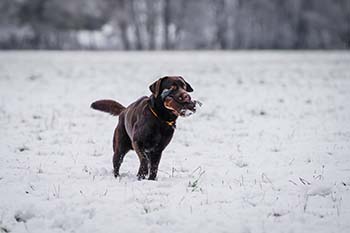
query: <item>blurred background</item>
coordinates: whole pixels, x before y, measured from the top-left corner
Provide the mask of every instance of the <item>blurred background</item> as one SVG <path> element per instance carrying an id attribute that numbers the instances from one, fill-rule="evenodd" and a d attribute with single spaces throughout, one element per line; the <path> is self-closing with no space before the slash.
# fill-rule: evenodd
<path id="1" fill-rule="evenodd" d="M 350 0 L 0 0 L 0 49 L 44 49 L 67 50 L 79 49 L 102 50 L 169 50 L 198 49 L 220 49 L 224 50 L 237 49 L 350 49 Z"/>

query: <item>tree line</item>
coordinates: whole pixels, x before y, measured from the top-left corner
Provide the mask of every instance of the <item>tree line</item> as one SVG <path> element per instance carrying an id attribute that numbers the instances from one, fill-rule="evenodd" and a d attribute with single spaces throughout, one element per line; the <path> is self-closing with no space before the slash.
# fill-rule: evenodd
<path id="1" fill-rule="evenodd" d="M 350 0 L 345 0 L 0 0 L 0 49 L 105 49 L 128 50 L 160 50 L 205 49 L 350 49 Z"/>

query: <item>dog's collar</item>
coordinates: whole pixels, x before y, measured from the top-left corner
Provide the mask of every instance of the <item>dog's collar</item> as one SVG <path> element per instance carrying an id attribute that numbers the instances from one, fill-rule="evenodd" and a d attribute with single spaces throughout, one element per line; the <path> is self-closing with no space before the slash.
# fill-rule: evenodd
<path id="1" fill-rule="evenodd" d="M 175 120 L 171 121 L 168 121 L 160 119 L 160 118 L 153 108 L 148 104 L 148 106 L 153 115 L 157 118 L 163 121 L 168 125 L 175 129 L 176 127 L 176 122 Z"/>

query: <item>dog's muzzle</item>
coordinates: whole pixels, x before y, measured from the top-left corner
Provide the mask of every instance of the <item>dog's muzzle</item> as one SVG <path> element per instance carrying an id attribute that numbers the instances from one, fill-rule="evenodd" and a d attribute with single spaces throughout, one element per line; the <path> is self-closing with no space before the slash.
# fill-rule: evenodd
<path id="1" fill-rule="evenodd" d="M 163 101 L 166 108 L 172 111 L 177 115 L 185 117 L 189 116 L 196 112 L 197 108 L 202 106 L 202 104 L 200 101 L 194 100 L 183 102 L 178 101 L 176 97 L 172 94 L 174 90 L 170 89 L 164 89 L 161 95 L 161 97 Z"/>

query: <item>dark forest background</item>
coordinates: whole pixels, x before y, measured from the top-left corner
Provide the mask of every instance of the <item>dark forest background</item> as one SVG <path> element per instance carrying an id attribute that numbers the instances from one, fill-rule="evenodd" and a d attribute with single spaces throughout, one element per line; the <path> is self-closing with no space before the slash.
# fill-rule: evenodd
<path id="1" fill-rule="evenodd" d="M 350 0 L 0 0 L 0 49 L 91 49 L 146 50 L 209 49 L 350 49 Z"/>

